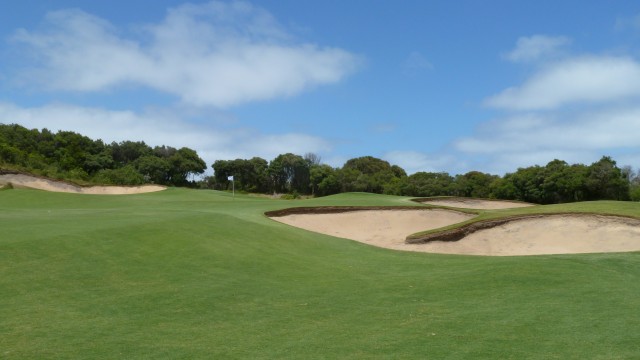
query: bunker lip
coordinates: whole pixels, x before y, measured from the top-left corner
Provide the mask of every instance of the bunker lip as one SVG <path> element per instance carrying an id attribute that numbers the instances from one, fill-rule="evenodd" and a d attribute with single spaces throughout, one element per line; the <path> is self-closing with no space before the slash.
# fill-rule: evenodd
<path id="1" fill-rule="evenodd" d="M 433 211 L 433 208 L 422 206 L 319 206 L 317 207 L 296 207 L 270 211 L 264 213 L 266 216 L 271 218 L 276 217 L 281 217 L 290 215 L 309 214 L 307 215 L 318 214 L 333 214 L 350 212 L 365 211 L 413 211 L 417 210 L 422 211 Z M 447 209 L 445 210 L 454 213 L 475 215 L 475 213 L 461 210 L 451 209 Z"/>
<path id="2" fill-rule="evenodd" d="M 526 207 L 535 206 L 535 204 L 511 200 L 503 200 L 480 198 L 458 197 L 447 197 L 444 196 L 440 197 L 429 197 L 412 199 L 412 201 L 424 204 L 459 208 L 485 210 L 493 210 Z"/>
<path id="3" fill-rule="evenodd" d="M 165 190 L 166 186 L 154 185 L 128 186 L 82 186 L 69 182 L 15 171 L 4 170 L 0 170 L 0 186 L 5 186 L 9 184 L 15 188 L 25 188 L 42 190 L 54 192 L 76 193 L 83 194 L 110 195 L 137 194 Z"/>

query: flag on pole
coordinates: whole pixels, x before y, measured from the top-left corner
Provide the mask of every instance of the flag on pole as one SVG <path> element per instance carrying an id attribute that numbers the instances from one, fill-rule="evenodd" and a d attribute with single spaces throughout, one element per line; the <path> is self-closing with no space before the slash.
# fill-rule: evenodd
<path id="1" fill-rule="evenodd" d="M 228 181 L 232 181 L 232 194 L 234 195 L 232 195 L 235 200 L 235 187 L 234 176 L 232 175 L 233 176 L 228 176 Z"/>

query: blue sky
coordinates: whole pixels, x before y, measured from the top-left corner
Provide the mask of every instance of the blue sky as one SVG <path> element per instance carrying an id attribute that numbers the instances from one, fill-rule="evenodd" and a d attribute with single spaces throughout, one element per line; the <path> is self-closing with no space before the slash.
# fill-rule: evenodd
<path id="1" fill-rule="evenodd" d="M 270 160 L 282 153 L 316 153 L 329 165 L 340 166 L 350 158 L 368 155 L 382 158 L 412 173 L 419 171 L 446 171 L 453 174 L 476 170 L 502 175 L 520 167 L 545 164 L 555 158 L 589 164 L 604 155 L 612 156 L 622 165 L 640 166 L 640 6 L 634 1 L 332 1 L 281 0 L 244 2 L 214 1 L 132 0 L 122 1 L 26 0 L 0 3 L 0 121 L 33 128 L 74 131 L 106 141 L 141 140 L 150 145 L 186 146 L 196 150 L 209 165 L 218 159 L 261 157 Z"/>

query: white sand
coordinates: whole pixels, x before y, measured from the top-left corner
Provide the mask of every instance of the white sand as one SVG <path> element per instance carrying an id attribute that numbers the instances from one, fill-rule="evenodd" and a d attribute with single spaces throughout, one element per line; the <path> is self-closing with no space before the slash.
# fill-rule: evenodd
<path id="1" fill-rule="evenodd" d="M 167 187 L 156 185 L 149 185 L 125 187 L 123 186 L 102 186 L 82 187 L 63 182 L 21 174 L 6 174 L 0 176 L 0 186 L 11 183 L 14 188 L 29 188 L 57 192 L 110 195 L 133 194 L 152 192 L 164 190 Z"/>
<path id="2" fill-rule="evenodd" d="M 640 251 L 640 220 L 606 216 L 590 215 L 552 215 L 544 217 L 516 220 L 493 228 L 478 231 L 458 241 L 448 242 L 437 241 L 425 244 L 405 244 L 406 236 L 421 231 L 438 228 L 467 220 L 473 216 L 446 210 L 435 209 L 426 211 L 422 210 L 370 210 L 328 214 L 303 214 L 274 217 L 274 220 L 312 231 L 354 240 L 376 246 L 399 250 L 437 253 L 502 256 L 552 254 L 615 252 Z"/>
<path id="3" fill-rule="evenodd" d="M 435 199 L 421 202 L 421 203 L 435 205 L 451 207 L 473 209 L 493 210 L 534 206 L 534 204 L 513 201 L 491 200 L 482 199 L 462 198 L 444 198 L 440 199 Z"/>
<path id="4" fill-rule="evenodd" d="M 452 242 L 435 242 L 424 244 L 424 251 L 439 253 L 501 256 L 551 254 L 592 253 L 640 251 L 640 221 L 626 218 L 592 215 L 556 215 L 532 219 L 516 220 L 496 227 L 475 232 L 458 241 Z"/>
<path id="5" fill-rule="evenodd" d="M 453 211 L 438 209 L 431 210 L 367 210 L 325 214 L 297 214 L 271 218 L 274 220 L 311 231 L 354 240 L 376 246 L 400 250 L 419 251 L 423 245 L 406 244 L 405 240 L 408 235 L 421 231 L 438 228 L 461 222 L 473 217 L 473 215 Z"/>

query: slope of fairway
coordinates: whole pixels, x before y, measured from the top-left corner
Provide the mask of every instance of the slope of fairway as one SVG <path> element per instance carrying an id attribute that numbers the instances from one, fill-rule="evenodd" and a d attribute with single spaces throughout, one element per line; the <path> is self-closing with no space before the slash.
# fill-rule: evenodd
<path id="1" fill-rule="evenodd" d="M 290 227 L 266 218 L 263 212 L 295 206 L 381 206 L 416 205 L 405 198 L 360 194 L 348 194 L 304 201 L 270 200 L 216 192 L 171 189 L 162 192 L 112 197 L 19 190 L 0 190 L 0 359 L 48 358 L 209 358 L 384 358 L 447 359 L 490 358 L 501 359 L 632 358 L 640 352 L 640 315 L 640 253 L 626 253 L 495 258 L 428 254 L 393 251 Z M 541 211 L 595 211 L 639 216 L 640 206 L 634 203 L 600 202 L 552 207 L 534 207 Z M 483 217 L 532 212 L 532 207 L 505 212 L 483 213 Z"/>

